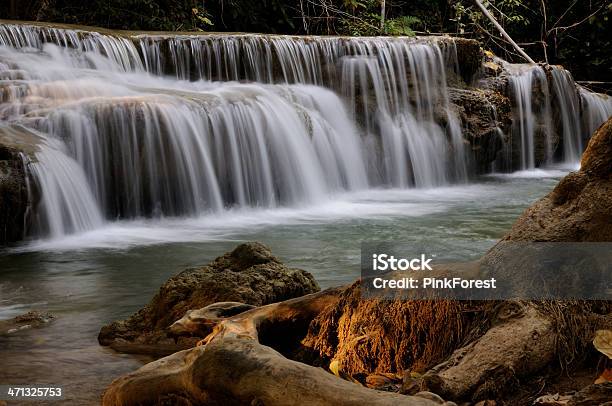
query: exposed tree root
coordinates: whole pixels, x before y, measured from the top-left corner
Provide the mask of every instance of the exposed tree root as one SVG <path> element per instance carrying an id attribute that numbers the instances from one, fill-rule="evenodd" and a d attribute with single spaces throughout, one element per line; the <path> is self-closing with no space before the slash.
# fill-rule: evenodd
<path id="1" fill-rule="evenodd" d="M 321 369 L 287 359 L 274 350 L 246 337 L 222 336 L 203 346 L 179 352 L 146 365 L 142 368 L 113 382 L 103 397 L 103 406 L 153 405 L 162 404 L 172 397 L 180 398 L 184 405 L 228 405 L 232 404 L 267 405 L 389 405 L 433 406 L 439 403 L 422 398 L 372 390 L 338 378 Z"/>
<path id="2" fill-rule="evenodd" d="M 146 365 L 137 371 L 114 381 L 104 395 L 103 406 L 175 403 L 179 401 L 188 405 L 211 404 L 292 405 L 298 404 L 319 405 L 364 405 L 400 405 L 428 406 L 439 404 L 424 398 L 377 391 L 340 379 L 321 369 L 288 359 L 270 347 L 263 345 L 259 341 L 273 341 L 292 340 L 296 329 L 303 333 L 311 320 L 323 309 L 338 300 L 339 288 L 325 291 L 290 300 L 253 309 L 221 321 L 206 339 L 206 344 L 189 350 L 182 351 Z M 187 317 L 178 322 L 187 329 L 195 321 Z M 219 308 L 236 306 L 223 304 Z"/>
<path id="3" fill-rule="evenodd" d="M 453 399 L 480 399 L 495 398 L 515 380 L 539 370 L 552 361 L 555 356 L 555 337 L 551 321 L 540 313 L 534 306 L 529 304 L 524 306 L 514 302 L 515 309 L 511 317 L 492 327 L 480 338 L 467 346 L 455 351 L 447 361 L 435 367 L 425 375 L 425 386 L 434 392 Z"/>
<path id="4" fill-rule="evenodd" d="M 358 281 L 341 293 L 340 299 L 337 304 L 326 309 L 312 321 L 307 337 L 302 342 L 304 346 L 317 353 L 324 364 L 334 362 L 341 373 L 357 378 L 361 375 L 381 373 L 400 373 L 406 369 L 423 373 L 432 366 L 443 361 L 457 348 L 483 334 L 488 327 L 488 315 L 494 311 L 496 304 L 492 302 L 478 302 L 439 300 L 402 300 L 362 299 L 361 294 L 361 282 Z"/>

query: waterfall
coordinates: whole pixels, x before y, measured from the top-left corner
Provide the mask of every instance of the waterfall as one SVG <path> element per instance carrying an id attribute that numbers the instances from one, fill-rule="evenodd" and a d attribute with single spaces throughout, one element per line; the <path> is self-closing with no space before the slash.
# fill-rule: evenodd
<path id="1" fill-rule="evenodd" d="M 247 34 L 156 35 L 48 27 L 37 24 L 0 24 L 0 120 L 3 125 L 24 127 L 39 139 L 37 149 L 26 160 L 32 186 L 33 216 L 38 234 L 54 237 L 100 227 L 105 221 L 170 216 L 197 216 L 233 208 L 273 208 L 317 203 L 346 192 L 385 187 L 431 187 L 466 182 L 474 167 L 456 108 L 450 101 L 447 73 L 459 74 L 456 44 L 447 38 L 378 38 L 310 37 Z M 550 160 L 555 146 L 551 100 L 573 115 L 561 125 L 564 149 L 572 160 L 583 146 L 575 127 L 593 128 L 609 115 L 609 103 L 585 91 L 577 91 L 568 73 L 553 69 L 551 86 L 542 67 L 519 68 L 509 79 L 515 106 L 514 134 L 520 139 L 521 168 L 528 169 Z"/>
<path id="2" fill-rule="evenodd" d="M 376 163 L 383 179 L 388 179 L 393 186 L 406 187 L 413 184 L 420 187 L 429 187 L 446 183 L 450 180 L 466 181 L 467 175 L 466 161 L 459 124 L 455 116 L 450 112 L 446 85 L 444 57 L 440 48 L 422 44 L 408 45 L 404 43 L 393 43 L 382 46 L 383 41 L 377 40 L 372 45 L 380 45 L 377 52 L 364 52 L 377 57 L 347 57 L 342 60 L 342 91 L 351 103 L 352 118 L 365 117 L 365 130 L 371 139 L 382 138 L 383 162 Z M 448 124 L 446 129 L 440 127 L 435 120 L 436 114 L 442 114 Z M 408 81 L 397 79 L 412 76 L 412 89 L 408 89 Z M 451 162 L 447 162 L 446 149 L 452 149 Z"/>
<path id="3" fill-rule="evenodd" d="M 608 96 L 590 92 L 583 88 L 580 88 L 580 95 L 582 102 L 584 114 L 583 115 L 583 126 L 585 134 L 591 134 L 604 122 L 610 117 L 612 116 L 612 98 Z"/>
<path id="4" fill-rule="evenodd" d="M 36 154 L 36 162 L 27 162 L 27 167 L 36 183 L 39 190 L 43 191 L 38 213 L 40 217 L 36 223 L 39 233 L 47 234 L 52 237 L 58 237 L 66 234 L 93 229 L 99 227 L 103 224 L 102 214 L 93 195 L 90 191 L 86 177 L 75 161 L 65 154 L 56 149 L 44 147 L 41 151 Z"/>
<path id="5" fill-rule="evenodd" d="M 41 207 L 46 227 L 54 235 L 59 231 L 81 230 L 99 222 L 95 213 L 101 210 L 108 219 L 166 215 L 196 215 L 208 211 L 218 211 L 232 205 L 266 207 L 311 203 L 338 191 L 365 189 L 369 183 L 361 141 L 338 96 L 328 89 L 306 85 L 287 86 L 231 83 L 224 85 L 207 82 L 183 83 L 165 79 L 112 73 L 107 78 L 66 81 L 65 76 L 78 77 L 84 73 L 83 69 L 65 66 L 57 80 L 52 80 L 48 68 L 69 56 L 57 52 L 50 62 L 41 54 L 30 54 L 20 66 L 20 56 L 9 50 L 5 60 L 17 61 L 17 68 L 28 69 L 29 80 L 46 78 L 47 82 L 30 86 L 26 96 L 10 103 L 21 108 L 5 112 L 9 121 L 22 120 L 38 130 L 46 141 L 43 152 L 37 153 L 32 172 L 45 197 L 49 189 L 57 189 L 58 196 L 49 195 Z M 82 212 L 66 218 L 66 213 L 80 203 L 85 207 Z M 73 173 L 72 184 L 59 189 L 59 183 L 69 173 Z M 84 191 L 78 201 L 71 194 L 76 185 Z M 58 165 L 51 165 L 54 156 Z"/>
<path id="6" fill-rule="evenodd" d="M 549 145 L 550 121 L 546 74 L 543 68 L 539 66 L 528 66 L 520 65 L 518 71 L 509 78 L 509 84 L 514 98 L 513 137 L 518 140 L 518 149 L 520 153 L 520 169 L 524 170 L 536 168 L 536 163 L 537 133 L 543 127 L 546 141 L 545 145 Z M 537 93 L 533 89 L 539 89 L 544 98 L 539 102 L 533 98 Z"/>
<path id="7" fill-rule="evenodd" d="M 520 169 L 525 170 L 552 163 L 556 144 L 560 144 L 560 156 L 565 164 L 577 164 L 588 139 L 596 128 L 612 115 L 612 102 L 609 97 L 590 92 L 576 85 L 570 73 L 561 67 L 556 66 L 544 67 L 536 65 L 508 65 L 511 74 L 508 79 L 510 91 L 513 96 L 513 137 L 520 154 Z"/>
<path id="8" fill-rule="evenodd" d="M 0 115 L 3 120 L 29 127 L 41 138 L 39 150 L 27 166 L 42 197 L 37 210 L 37 230 L 52 237 L 99 227 L 103 219 L 196 215 L 223 210 L 228 207 L 271 207 L 312 203 L 339 192 L 368 188 L 370 180 L 365 164 L 367 153 L 342 101 L 331 90 L 311 85 L 281 85 L 199 82 L 191 83 L 127 72 L 91 70 L 89 60 L 55 45 L 45 44 L 41 52 L 19 51 L 9 48 L 0 49 L 0 57 L 5 63 L 3 75 L 18 71 L 27 84 L 27 90 L 21 92 L 23 83 L 8 82 Z"/>
<path id="9" fill-rule="evenodd" d="M 561 129 L 560 133 L 563 141 L 563 158 L 566 163 L 575 163 L 579 161 L 583 148 L 583 139 L 580 115 L 580 102 L 578 90 L 569 72 L 561 68 L 553 67 L 551 72 L 554 101 L 558 111 L 558 120 L 561 124 Z M 586 138 L 591 135 L 589 133 L 585 138 Z"/>

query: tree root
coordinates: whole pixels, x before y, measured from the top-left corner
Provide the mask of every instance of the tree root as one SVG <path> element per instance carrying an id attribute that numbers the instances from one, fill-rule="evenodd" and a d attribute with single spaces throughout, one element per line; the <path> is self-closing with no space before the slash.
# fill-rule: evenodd
<path id="1" fill-rule="evenodd" d="M 285 405 L 293 404 L 326 405 L 332 404 L 341 405 L 400 405 L 431 406 L 439 403 L 417 396 L 409 396 L 373 390 L 338 378 L 322 369 L 291 360 L 266 345 L 262 345 L 262 341 L 273 341 L 277 344 L 297 333 L 288 330 L 301 330 L 304 335 L 310 321 L 325 308 L 338 300 L 339 288 L 325 291 L 290 300 L 253 309 L 220 321 L 206 339 L 205 345 L 182 351 L 148 364 L 136 371 L 114 381 L 103 396 L 103 406 L 122 406 L 146 404 L 165 404 L 171 399 L 175 404 L 178 399 L 186 405 L 217 404 Z M 178 325 L 188 328 L 194 321 L 186 316 Z M 224 308 L 236 306 L 224 304 L 216 308 Z"/>
<path id="2" fill-rule="evenodd" d="M 424 387 L 444 397 L 455 399 L 471 399 L 475 400 L 495 398 L 517 379 L 532 374 L 553 361 L 556 353 L 556 336 L 553 330 L 553 323 L 534 306 L 530 304 L 525 305 L 509 301 L 505 306 L 513 307 L 512 316 L 497 325 L 493 325 L 482 337 L 466 346 L 455 351 L 447 361 L 431 369 L 424 377 Z"/>

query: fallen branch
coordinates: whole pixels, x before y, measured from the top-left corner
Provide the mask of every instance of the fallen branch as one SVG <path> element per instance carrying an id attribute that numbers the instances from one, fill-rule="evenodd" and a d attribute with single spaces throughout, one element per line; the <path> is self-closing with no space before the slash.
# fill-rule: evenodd
<path id="1" fill-rule="evenodd" d="M 500 32 L 503 37 L 516 49 L 519 54 L 523 57 L 530 63 L 535 64 L 535 61 L 525 53 L 521 47 L 512 39 L 498 22 L 495 18 L 486 8 L 481 2 L 480 0 L 474 0 L 483 13 L 493 24 Z"/>

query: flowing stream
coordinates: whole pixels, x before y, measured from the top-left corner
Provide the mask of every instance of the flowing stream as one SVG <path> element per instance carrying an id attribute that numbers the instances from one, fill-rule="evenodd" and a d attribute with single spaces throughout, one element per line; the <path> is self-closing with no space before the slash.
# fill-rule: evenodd
<path id="1" fill-rule="evenodd" d="M 450 101 L 449 88 L 461 73 L 454 42 L 450 39 L 297 37 L 241 34 L 177 35 L 102 32 L 7 23 L 0 25 L 0 131 L 23 136 L 32 148 L 22 154 L 30 198 L 24 242 L 0 250 L 0 320 L 34 309 L 48 310 L 58 317 L 48 326 L 0 338 L 0 382 L 65 384 L 73 404 L 95 404 L 105 386 L 116 376 L 136 368 L 143 360 L 98 347 L 96 337 L 101 325 L 127 316 L 145 304 L 168 277 L 186 267 L 206 263 L 243 241 L 258 240 L 269 245 L 287 264 L 311 271 L 323 287 L 347 283 L 358 277 L 360 242 L 397 240 L 444 244 L 457 259 L 476 259 L 504 234 L 523 209 L 549 191 L 578 161 L 592 131 L 612 114 L 612 100 L 575 85 L 570 73 L 559 67 L 508 66 L 513 122 L 507 149 L 518 148 L 520 173 L 478 174 L 457 110 Z"/>

